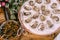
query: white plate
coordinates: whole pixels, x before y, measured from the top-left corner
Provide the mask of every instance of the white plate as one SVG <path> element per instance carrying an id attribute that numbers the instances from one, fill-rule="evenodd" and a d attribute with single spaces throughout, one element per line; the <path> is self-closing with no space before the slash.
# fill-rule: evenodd
<path id="1" fill-rule="evenodd" d="M 22 26 L 24 26 L 29 32 L 40 35 L 49 35 L 53 33 L 57 30 L 58 30 L 58 29 L 60 26 L 60 22 L 57 23 L 53 21 L 50 17 L 50 15 L 52 14 L 56 16 L 57 15 L 60 19 L 60 14 L 55 14 L 53 13 L 53 9 L 51 7 L 52 3 L 57 3 L 58 4 L 57 9 L 59 9 L 60 7 L 57 1 L 56 0 L 52 1 L 54 0 L 51 0 L 51 3 L 49 4 L 45 4 L 45 0 L 42 0 L 42 3 L 40 4 L 36 3 L 35 1 L 35 0 L 32 1 L 35 2 L 35 4 L 34 6 L 36 6 L 40 8 L 41 8 L 41 5 L 45 5 L 47 7 L 45 8 L 51 11 L 51 14 L 50 13 L 49 16 L 46 17 L 46 20 L 49 20 L 55 25 L 51 28 L 49 28 L 49 27 L 46 22 L 46 21 L 43 22 L 45 25 L 44 24 L 45 28 L 43 31 L 39 30 L 40 26 L 33 29 L 31 26 L 34 22 L 34 21 L 38 21 L 38 26 L 41 22 L 42 24 L 42 22 L 39 17 L 36 19 L 31 19 L 33 20 L 29 23 L 27 23 L 24 21 L 28 18 L 33 16 L 33 15 L 37 12 L 33 10 L 33 7 L 33 6 L 29 5 L 29 1 L 31 0 L 29 0 L 25 2 L 22 6 L 20 10 L 20 14 L 19 18 L 22 24 Z M 24 13 L 25 12 L 27 11 L 32 13 L 31 14 L 30 16 L 25 16 Z M 30 7 L 32 10 L 28 10 L 24 9 L 24 5 L 25 7 L 26 5 L 30 6 L 28 8 Z M 40 9 L 38 13 L 40 13 L 39 16 L 42 15 L 41 11 Z M 54 29 L 54 30 L 53 31 L 53 29 Z"/>

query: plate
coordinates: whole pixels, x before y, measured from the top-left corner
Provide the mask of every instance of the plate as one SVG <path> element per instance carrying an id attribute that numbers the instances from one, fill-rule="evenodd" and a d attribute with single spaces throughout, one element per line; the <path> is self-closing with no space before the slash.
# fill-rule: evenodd
<path id="1" fill-rule="evenodd" d="M 19 9 L 19 13 L 18 16 L 22 26 L 24 28 L 29 32 L 34 33 L 32 34 L 43 35 L 49 35 L 55 33 L 58 29 L 59 27 L 60 29 L 60 6 L 58 1 L 56 0 L 55 1 L 51 0 L 29 0 L 27 1 L 22 5 L 20 11 Z M 54 30 L 53 31 L 53 29 L 54 29 Z"/>

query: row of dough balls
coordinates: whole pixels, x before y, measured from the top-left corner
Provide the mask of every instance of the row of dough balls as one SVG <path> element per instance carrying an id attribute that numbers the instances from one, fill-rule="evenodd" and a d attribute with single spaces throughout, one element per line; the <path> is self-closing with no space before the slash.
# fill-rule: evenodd
<path id="1" fill-rule="evenodd" d="M 31 10 L 30 6 L 32 6 L 33 10 L 38 11 L 40 10 L 40 8 L 37 7 L 33 5 L 35 4 L 34 1 L 31 0 L 31 1 L 29 1 L 29 5 L 26 5 L 24 6 L 24 9 L 26 9 L 26 10 Z M 53 3 L 51 4 L 51 8 L 54 9 L 57 7 L 57 3 Z M 46 9 L 45 5 L 41 5 L 41 10 L 45 10 Z M 37 3 L 42 3 L 42 0 L 36 0 Z M 46 0 L 49 4 L 51 0 Z M 31 5 L 29 6 L 29 5 Z"/>
<path id="2" fill-rule="evenodd" d="M 38 30 L 43 30 L 47 27 L 46 26 L 44 23 L 40 23 L 40 24 L 36 21 L 30 26 L 33 28 L 38 28 Z M 51 28 L 55 25 L 49 20 L 46 21 L 48 25 L 48 28 Z"/>
<path id="3" fill-rule="evenodd" d="M 38 4 L 42 3 L 42 0 L 35 0 Z M 51 0 L 44 0 L 46 1 L 46 5 L 47 4 L 51 3 Z M 60 3 L 60 0 L 55 0 L 59 3 Z"/>
<path id="4" fill-rule="evenodd" d="M 41 15 L 40 18 L 40 20 L 44 22 L 45 20 L 46 22 L 47 23 L 49 28 L 51 28 L 53 24 L 51 21 L 51 20 L 46 20 L 45 16 Z M 59 22 L 59 18 L 60 17 L 56 16 L 51 15 L 51 17 L 53 21 L 56 20 L 54 21 Z M 35 20 L 35 21 L 31 26 L 32 28 L 36 28 L 38 25 L 39 24 L 37 20 Z M 33 20 L 32 17 L 30 17 L 26 19 L 25 22 L 28 23 L 29 23 Z M 36 17 L 38 17 L 37 15 Z M 34 17 L 34 19 L 35 19 L 35 18 Z M 44 23 L 43 22 L 43 24 L 44 24 Z"/>
<path id="5" fill-rule="evenodd" d="M 28 18 L 25 20 L 27 24 L 28 23 L 31 22 L 32 19 L 37 19 L 39 16 L 39 18 L 41 21 L 45 21 L 46 19 L 46 17 L 47 15 L 51 17 L 50 18 L 56 21 L 59 21 L 59 17 L 55 15 L 53 15 L 56 14 L 60 14 L 60 10 L 58 9 L 53 12 L 55 13 L 53 14 L 51 14 L 50 13 L 50 11 L 48 10 L 42 12 L 43 15 L 39 15 L 42 13 L 36 13 L 32 16 Z M 24 12 L 24 15 L 27 16 L 28 14 L 28 16 L 33 14 L 30 12 Z M 47 14 L 50 14 L 50 15 L 49 15 Z"/>
<path id="6" fill-rule="evenodd" d="M 29 5 L 33 5 L 35 6 L 32 6 L 32 8 L 28 5 L 26 5 L 25 4 L 24 9 L 28 11 L 31 10 L 33 10 L 39 12 L 41 10 L 43 15 L 46 15 L 47 17 L 48 13 L 49 15 L 51 10 L 47 9 L 45 5 L 41 5 L 41 8 L 40 8 L 36 6 L 34 4 L 33 1 L 28 2 L 31 4 Z M 51 7 L 53 10 L 54 8 L 53 13 L 56 13 L 60 14 L 60 9 L 57 9 L 57 3 L 53 3 L 51 6 Z M 24 12 L 24 15 L 27 16 L 31 14 L 30 12 Z M 56 8 L 56 9 L 55 10 L 55 8 Z"/>

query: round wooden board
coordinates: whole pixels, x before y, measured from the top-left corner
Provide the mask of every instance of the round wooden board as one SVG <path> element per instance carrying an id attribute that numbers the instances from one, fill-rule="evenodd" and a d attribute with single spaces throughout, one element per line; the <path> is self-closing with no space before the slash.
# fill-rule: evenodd
<path id="1" fill-rule="evenodd" d="M 29 32 L 25 30 L 22 34 L 22 35 L 14 37 L 9 38 L 8 40 L 54 40 L 54 37 L 58 36 L 57 35 L 60 31 L 59 30 L 55 33 L 51 35 L 45 36 L 40 36 L 30 33 Z M 0 37 L 0 40 L 6 40 L 4 38 Z"/>
<path id="2" fill-rule="evenodd" d="M 43 37 L 37 36 L 27 32 L 25 32 L 21 38 L 21 40 L 53 40 L 53 38 L 49 37 Z"/>

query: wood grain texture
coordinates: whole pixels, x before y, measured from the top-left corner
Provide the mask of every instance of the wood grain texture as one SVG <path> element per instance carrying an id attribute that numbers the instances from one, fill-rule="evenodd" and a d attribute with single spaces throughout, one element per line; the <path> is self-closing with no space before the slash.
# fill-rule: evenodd
<path id="1" fill-rule="evenodd" d="M 60 28 L 56 33 L 46 36 L 40 36 L 30 33 L 29 32 L 25 30 L 21 36 L 11 37 L 7 40 L 54 40 L 54 37 L 58 35 L 57 34 L 60 32 Z M 0 40 L 4 40 L 5 39 L 0 37 Z"/>
<path id="2" fill-rule="evenodd" d="M 5 21 L 6 21 L 3 9 L 1 7 L 0 9 L 0 24 Z"/>
<path id="3" fill-rule="evenodd" d="M 26 32 L 21 36 L 21 40 L 53 40 L 53 38 L 48 36 L 49 37 L 43 37 L 32 34 L 28 32 Z"/>

